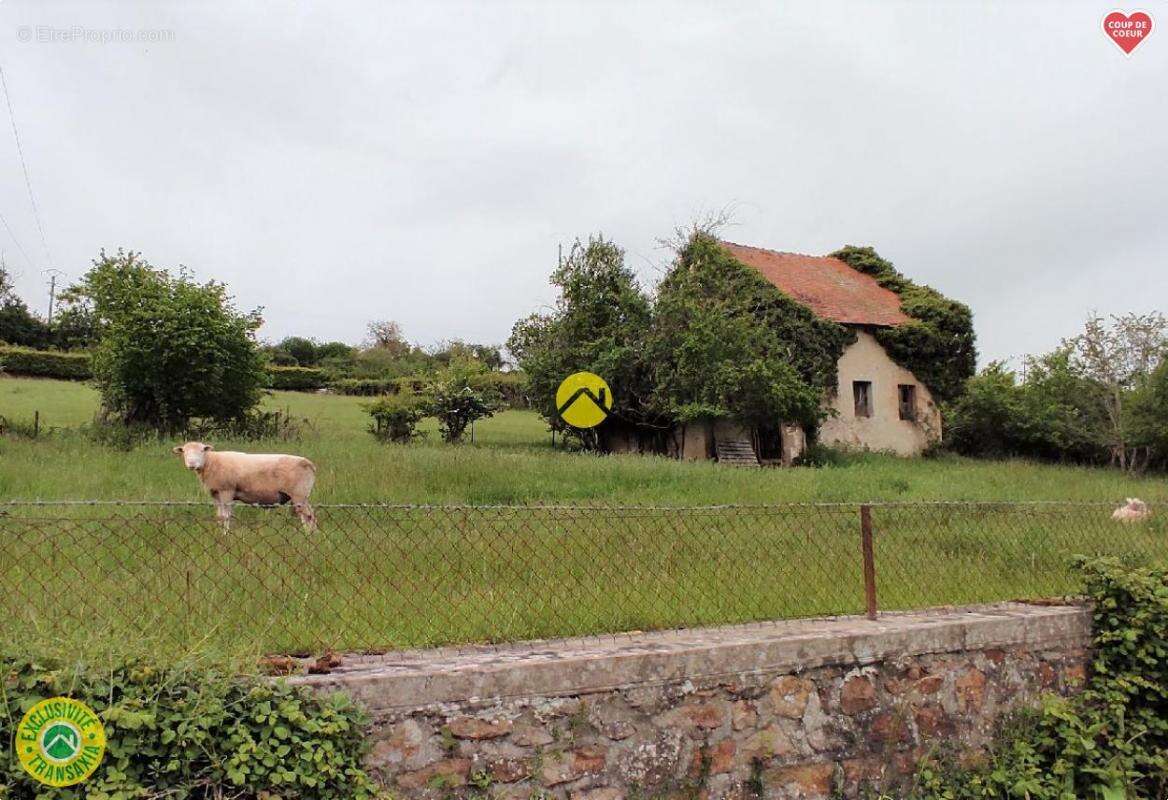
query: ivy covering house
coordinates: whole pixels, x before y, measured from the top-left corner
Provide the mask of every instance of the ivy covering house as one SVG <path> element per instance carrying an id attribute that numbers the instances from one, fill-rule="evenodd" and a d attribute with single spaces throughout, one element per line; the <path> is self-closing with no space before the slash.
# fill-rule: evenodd
<path id="1" fill-rule="evenodd" d="M 975 369 L 976 352 L 969 308 L 907 278 L 870 248 L 848 246 L 825 257 L 787 253 L 723 241 L 705 231 L 694 231 L 677 247 L 675 260 L 652 296 L 640 287 L 617 246 L 599 237 L 576 245 L 552 277 L 561 294 L 554 311 L 517 322 L 509 346 L 528 376 L 531 396 L 552 427 L 579 438 L 588 447 L 610 452 L 652 452 L 688 459 L 714 458 L 737 464 L 792 463 L 811 441 L 913 456 L 941 436 L 940 403 L 954 398 Z M 592 432 L 572 431 L 556 416 L 553 397 L 559 379 L 581 368 L 606 376 L 617 400 L 611 418 Z"/>

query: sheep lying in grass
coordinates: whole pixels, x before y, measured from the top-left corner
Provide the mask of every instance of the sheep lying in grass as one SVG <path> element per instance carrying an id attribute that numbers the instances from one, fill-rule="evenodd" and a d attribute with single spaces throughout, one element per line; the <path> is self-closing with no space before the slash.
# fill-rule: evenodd
<path id="1" fill-rule="evenodd" d="M 278 454 L 254 454 L 226 451 L 214 451 L 211 445 L 198 442 L 188 442 L 173 448 L 173 452 L 182 456 L 185 466 L 198 474 L 200 481 L 213 497 L 217 508 L 216 515 L 226 531 L 229 527 L 234 501 L 260 505 L 276 505 L 291 502 L 293 511 L 307 530 L 316 530 L 315 515 L 308 499 L 315 482 L 315 465 L 307 459 L 299 456 Z"/>
<path id="2" fill-rule="evenodd" d="M 1146 503 L 1136 498 L 1127 498 L 1125 505 L 1118 508 L 1112 513 L 1112 519 L 1121 522 L 1136 522 L 1145 520 L 1152 514 Z"/>

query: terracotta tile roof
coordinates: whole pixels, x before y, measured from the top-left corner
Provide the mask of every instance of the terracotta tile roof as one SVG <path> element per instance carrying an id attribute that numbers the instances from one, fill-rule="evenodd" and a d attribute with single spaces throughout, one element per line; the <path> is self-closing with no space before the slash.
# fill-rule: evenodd
<path id="1" fill-rule="evenodd" d="M 874 278 L 853 269 L 836 258 L 779 252 L 727 242 L 722 242 L 735 258 L 759 271 L 765 278 L 783 292 L 812 309 L 819 316 L 842 323 L 884 326 L 893 326 L 910 321 L 909 317 L 900 310 L 900 300 L 897 294 L 879 285 Z"/>

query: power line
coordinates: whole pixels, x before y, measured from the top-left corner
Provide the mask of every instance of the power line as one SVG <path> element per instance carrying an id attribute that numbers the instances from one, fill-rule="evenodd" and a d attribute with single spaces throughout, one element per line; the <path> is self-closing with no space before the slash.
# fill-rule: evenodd
<path id="1" fill-rule="evenodd" d="M 0 223 L 2 223 L 15 244 L 18 250 L 24 258 L 27 265 L 31 268 L 34 266 L 20 242 L 15 235 L 4 216 L 0 213 Z"/>
<path id="2" fill-rule="evenodd" d="M 53 265 L 53 259 L 50 251 L 36 200 L 33 191 L 29 172 L 23 151 L 22 145 L 17 126 L 5 75 L 2 66 L 0 66 L 0 85 L 2 85 L 11 122 L 14 137 L 32 209 L 49 266 Z"/>

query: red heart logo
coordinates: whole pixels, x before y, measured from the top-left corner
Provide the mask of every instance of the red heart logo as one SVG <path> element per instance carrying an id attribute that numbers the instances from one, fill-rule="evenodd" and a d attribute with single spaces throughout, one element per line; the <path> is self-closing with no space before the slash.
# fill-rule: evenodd
<path id="1" fill-rule="evenodd" d="M 1103 28 L 1106 35 L 1128 55 L 1151 34 L 1153 25 L 1152 18 L 1145 12 L 1136 12 L 1129 15 L 1119 11 L 1113 11 L 1103 19 Z"/>

